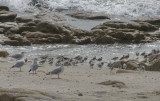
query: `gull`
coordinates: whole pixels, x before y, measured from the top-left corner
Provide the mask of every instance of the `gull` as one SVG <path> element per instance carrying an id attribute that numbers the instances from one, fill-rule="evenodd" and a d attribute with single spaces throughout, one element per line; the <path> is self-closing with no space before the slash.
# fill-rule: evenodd
<path id="1" fill-rule="evenodd" d="M 25 53 L 26 52 L 21 52 L 21 54 L 17 54 L 10 56 L 13 58 L 17 60 L 19 60 L 23 58 Z"/>
<path id="2" fill-rule="evenodd" d="M 38 68 L 39 67 L 37 61 L 39 59 L 35 58 L 34 59 L 34 60 L 31 66 L 30 67 L 30 68 L 29 72 L 34 71 L 32 72 L 36 74 L 36 71 Z"/>
<path id="3" fill-rule="evenodd" d="M 21 72 L 21 68 L 25 63 L 26 61 L 27 63 L 27 59 L 23 60 L 17 60 L 16 63 L 10 68 L 16 68 L 14 67 L 20 68 L 20 72 Z"/>
<path id="4" fill-rule="evenodd" d="M 61 66 L 57 68 L 52 71 L 47 73 L 46 75 L 57 74 L 58 76 L 58 80 L 59 78 L 59 74 L 63 72 L 64 71 L 64 67 L 62 63 Z"/>

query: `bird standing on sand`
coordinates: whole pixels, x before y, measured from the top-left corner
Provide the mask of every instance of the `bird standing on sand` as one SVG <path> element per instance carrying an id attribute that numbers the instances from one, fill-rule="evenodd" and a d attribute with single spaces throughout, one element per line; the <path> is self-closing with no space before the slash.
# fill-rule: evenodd
<path id="1" fill-rule="evenodd" d="M 20 72 L 21 72 L 21 68 L 25 63 L 26 62 L 27 62 L 26 58 L 25 60 L 17 60 L 16 63 L 10 68 L 16 68 L 14 67 L 20 68 Z"/>
<path id="2" fill-rule="evenodd" d="M 61 66 L 57 68 L 52 71 L 47 73 L 46 75 L 57 74 L 58 76 L 58 80 L 59 78 L 59 74 L 63 72 L 64 71 L 64 67 L 62 63 Z"/>
<path id="3" fill-rule="evenodd" d="M 39 67 L 37 62 L 38 60 L 39 59 L 35 58 L 31 66 L 30 67 L 30 68 L 29 72 L 34 71 L 32 72 L 36 74 L 36 71 L 38 68 Z"/>
<path id="4" fill-rule="evenodd" d="M 17 54 L 10 56 L 13 58 L 17 60 L 19 60 L 23 58 L 25 53 L 26 52 L 21 52 L 21 54 Z"/>

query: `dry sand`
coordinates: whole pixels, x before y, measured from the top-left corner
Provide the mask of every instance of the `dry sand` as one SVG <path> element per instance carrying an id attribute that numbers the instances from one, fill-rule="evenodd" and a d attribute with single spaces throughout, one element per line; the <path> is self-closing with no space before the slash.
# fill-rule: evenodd
<path id="1" fill-rule="evenodd" d="M 20 73 L 18 68 L 9 69 L 16 62 L 14 61 L 7 61 L 6 63 L 6 59 L 1 59 L 0 64 L 0 87 L 5 88 L 21 88 L 25 89 L 36 90 L 51 93 L 55 93 L 60 96 L 62 97 L 61 101 L 119 101 L 160 101 L 160 72 L 150 72 L 146 71 L 144 72 L 122 73 L 114 74 L 110 74 L 108 69 L 103 67 L 100 71 L 98 68 L 90 69 L 88 65 L 83 65 L 76 67 L 70 66 L 66 66 L 64 71 L 60 76 L 61 79 L 56 79 L 58 75 L 48 75 L 44 74 L 56 68 L 55 66 L 51 66 L 44 64 L 43 67 L 39 67 L 37 74 L 33 74 L 28 72 L 29 68 L 30 68 L 31 62 L 29 62 L 23 67 L 22 68 L 22 73 L 21 71 Z M 122 88 L 114 87 L 111 86 L 113 85 L 100 85 L 97 83 L 103 82 L 109 80 L 115 80 L 120 81 L 126 84 L 126 87 Z"/>

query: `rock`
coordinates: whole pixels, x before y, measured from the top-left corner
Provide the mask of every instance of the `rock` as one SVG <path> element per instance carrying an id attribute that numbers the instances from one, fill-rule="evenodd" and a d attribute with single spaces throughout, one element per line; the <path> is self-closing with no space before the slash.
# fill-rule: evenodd
<path id="1" fill-rule="evenodd" d="M 120 69 L 115 72 L 117 73 L 137 73 L 137 71 L 130 70 L 126 70 Z"/>
<path id="2" fill-rule="evenodd" d="M 146 70 L 151 71 L 160 71 L 160 60 L 155 60 L 150 63 L 150 66 L 147 67 Z"/>
<path id="3" fill-rule="evenodd" d="M 5 42 L 4 40 L 4 45 L 17 46 L 30 46 L 31 45 L 30 41 L 24 41 L 20 42 L 16 40 L 6 40 Z"/>
<path id="4" fill-rule="evenodd" d="M 20 26 L 19 29 L 19 33 L 21 33 L 25 31 L 29 31 L 32 32 L 36 31 L 36 27 L 34 26 Z"/>
<path id="5" fill-rule="evenodd" d="M 9 11 L 9 8 L 6 6 L 4 6 L 0 5 L 0 11 Z"/>
<path id="6" fill-rule="evenodd" d="M 139 22 L 146 22 L 151 24 L 154 25 L 160 26 L 160 19 L 158 18 L 151 18 L 153 19 L 143 20 L 134 20 L 132 21 Z"/>
<path id="7" fill-rule="evenodd" d="M 83 37 L 85 38 L 78 39 L 74 39 L 73 38 L 72 43 L 77 44 L 82 44 L 80 45 L 84 44 L 88 44 L 92 43 L 91 38 L 89 37 Z"/>
<path id="8" fill-rule="evenodd" d="M 12 12 L 8 12 L 0 11 L 0 22 L 10 22 L 15 21 L 15 19 L 17 15 L 18 14 L 16 14 Z"/>
<path id="9" fill-rule="evenodd" d="M 108 27 L 119 29 L 133 29 L 141 31 L 153 31 L 158 30 L 158 27 L 155 26 L 148 23 L 143 22 L 131 23 L 122 22 L 114 21 L 109 21 L 111 22 L 106 22 L 93 28 L 92 27 L 92 31 L 94 29 L 96 29 L 102 26 L 106 26 L 106 28 L 110 28 Z"/>
<path id="10" fill-rule="evenodd" d="M 53 24 L 49 22 L 45 21 L 41 21 L 43 22 L 38 23 L 36 27 L 37 29 L 37 31 L 42 31 L 40 32 L 47 33 L 58 34 L 63 32 L 62 28 L 63 30 L 63 27 L 59 24 Z"/>
<path id="11" fill-rule="evenodd" d="M 49 94 L 41 92 L 28 90 L 22 89 L 6 89 L 0 88 L 0 101 L 55 101 L 55 97 L 52 95 L 51 97 Z"/>
<path id="12" fill-rule="evenodd" d="M 0 23 L 0 28 L 3 28 L 4 29 L 3 33 L 4 32 L 5 35 L 5 31 L 6 32 L 12 28 L 18 28 L 18 27 L 17 23 L 13 22 L 2 22 L 4 23 Z"/>
<path id="13" fill-rule="evenodd" d="M 96 20 L 99 19 L 111 19 L 106 15 L 97 13 L 89 12 L 84 12 L 80 11 L 82 12 L 71 13 L 73 14 L 66 14 L 68 15 L 75 18 L 82 19 Z"/>
<path id="14" fill-rule="evenodd" d="M 7 37 L 11 40 L 5 40 L 4 43 L 5 45 L 18 46 L 27 46 L 31 45 L 31 42 L 27 39 L 22 36 L 15 34 L 11 35 L 10 35 Z"/>
<path id="15" fill-rule="evenodd" d="M 9 53 L 6 51 L 0 50 L 0 57 L 5 57 L 9 56 Z"/>
<path id="16" fill-rule="evenodd" d="M 95 38 L 94 42 L 97 44 L 113 44 L 117 42 L 118 42 L 118 40 L 110 36 L 104 35 L 106 36 L 100 36 Z"/>
<path id="17" fill-rule="evenodd" d="M 25 23 L 33 21 L 33 19 L 29 17 L 17 17 L 16 20 L 17 23 Z"/>
<path id="18" fill-rule="evenodd" d="M 104 85 L 112 85 L 112 87 L 122 88 L 126 88 L 126 87 L 125 83 L 124 83 L 120 81 L 116 81 L 108 80 L 109 81 L 105 81 L 97 84 Z"/>
<path id="19" fill-rule="evenodd" d="M 4 34 L 4 28 L 0 28 L 0 34 Z"/>
<path id="20" fill-rule="evenodd" d="M 136 60 L 129 60 L 126 62 L 127 68 L 125 69 L 130 70 L 138 70 L 136 69 L 140 66 L 138 64 L 140 63 Z"/>
<path id="21" fill-rule="evenodd" d="M 152 61 L 156 60 L 160 59 L 160 54 L 154 54 L 150 56 L 149 55 L 148 61 L 150 62 L 154 62 Z"/>
<path id="22" fill-rule="evenodd" d="M 26 32 L 22 33 L 24 37 L 25 36 L 31 43 L 36 44 L 51 43 L 61 43 L 62 41 L 62 36 L 61 35 L 53 34 L 38 32 L 39 31 L 35 32 Z"/>

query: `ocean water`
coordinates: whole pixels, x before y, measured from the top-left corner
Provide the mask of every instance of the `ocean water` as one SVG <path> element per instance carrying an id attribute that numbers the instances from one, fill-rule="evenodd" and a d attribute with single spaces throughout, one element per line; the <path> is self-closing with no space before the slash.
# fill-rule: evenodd
<path id="1" fill-rule="evenodd" d="M 31 6 L 31 1 L 37 1 L 42 5 L 44 5 L 48 7 L 47 9 L 54 10 L 59 9 L 76 10 L 80 10 L 98 12 L 102 12 L 106 14 L 117 15 L 122 15 L 136 17 L 160 17 L 160 0 L 0 0 L 0 5 L 6 5 L 10 7 L 11 9 L 16 11 L 23 12 L 29 9 L 36 9 L 36 7 L 32 5 Z"/>
<path id="2" fill-rule="evenodd" d="M 137 52 L 141 53 L 145 51 L 146 53 L 150 53 L 152 50 L 153 49 L 159 49 L 160 45 L 160 41 L 158 41 L 153 43 L 137 44 L 122 44 L 104 45 L 98 45 L 92 44 L 86 45 L 82 45 L 64 44 L 49 44 L 41 45 L 23 46 L 24 47 L 18 46 L 4 46 L 0 45 L 0 49 L 2 50 L 6 50 L 7 51 L 11 54 L 19 53 L 22 52 L 26 52 L 26 57 L 30 59 L 32 59 L 36 57 L 41 57 L 39 56 L 47 55 L 51 57 L 55 57 L 63 55 L 63 56 L 70 57 L 74 57 L 78 55 L 80 55 L 84 57 L 87 56 L 88 56 L 90 60 L 92 58 L 95 56 L 98 58 L 103 57 L 103 61 L 108 62 L 110 62 L 113 57 L 119 57 L 119 58 L 123 56 L 124 55 L 130 54 L 130 58 L 128 59 L 135 59 L 137 58 L 135 54 Z M 141 59 L 143 58 L 141 57 L 140 57 Z"/>

